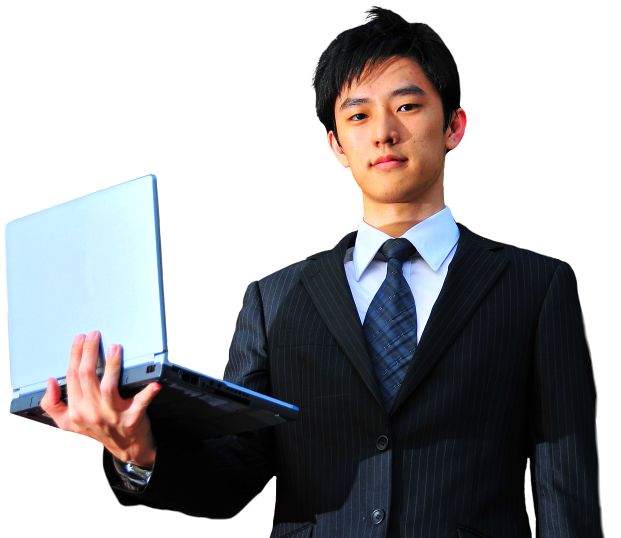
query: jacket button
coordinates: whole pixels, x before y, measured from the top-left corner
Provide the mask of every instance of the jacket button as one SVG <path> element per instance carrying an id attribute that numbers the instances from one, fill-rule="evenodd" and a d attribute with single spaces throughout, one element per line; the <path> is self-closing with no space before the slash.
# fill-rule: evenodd
<path id="1" fill-rule="evenodd" d="M 372 517 L 371 518 L 373 523 L 377 525 L 378 524 L 380 524 L 383 520 L 385 516 L 385 512 L 381 509 L 377 509 L 372 513 Z"/>
<path id="2" fill-rule="evenodd" d="M 377 448 L 381 451 L 385 450 L 388 447 L 389 441 L 387 437 L 388 436 L 382 435 L 377 439 L 376 444 Z"/>

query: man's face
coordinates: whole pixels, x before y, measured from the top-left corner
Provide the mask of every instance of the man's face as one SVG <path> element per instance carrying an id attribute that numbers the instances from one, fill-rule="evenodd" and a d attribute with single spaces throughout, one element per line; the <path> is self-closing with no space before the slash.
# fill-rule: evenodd
<path id="1" fill-rule="evenodd" d="M 445 132 L 443 128 L 444 120 L 441 99 L 417 63 L 409 59 L 395 57 L 379 64 L 369 73 L 365 73 L 358 83 L 354 82 L 350 88 L 345 87 L 335 103 L 335 114 L 338 142 L 331 131 L 328 136 L 333 152 L 342 165 L 349 168 L 363 193 L 365 217 L 370 205 L 405 203 L 411 202 L 443 206 L 443 174 L 446 149 L 453 149 L 460 142 L 465 126 L 465 113 L 461 131 L 456 133 L 453 125 Z"/>

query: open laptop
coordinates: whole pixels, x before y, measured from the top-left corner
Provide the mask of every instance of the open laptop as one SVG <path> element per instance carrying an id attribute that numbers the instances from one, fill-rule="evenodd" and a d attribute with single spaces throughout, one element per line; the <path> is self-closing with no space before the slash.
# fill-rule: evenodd
<path id="1" fill-rule="evenodd" d="M 74 335 L 96 329 L 101 333 L 101 350 L 114 343 L 123 345 L 123 366 L 119 387 L 122 396 L 131 396 L 152 381 L 163 386 L 148 408 L 149 415 L 202 438 L 247 431 L 295 420 L 299 412 L 297 407 L 169 362 L 166 336 L 156 177 L 149 175 L 70 201 L 10 222 L 6 225 L 6 246 L 10 363 L 13 393 L 11 413 L 52 425 L 53 421 L 40 407 L 48 377 L 56 377 L 66 400 L 66 373 L 69 361 L 69 350 Z M 101 358 L 97 370 L 100 378 L 104 372 Z"/>

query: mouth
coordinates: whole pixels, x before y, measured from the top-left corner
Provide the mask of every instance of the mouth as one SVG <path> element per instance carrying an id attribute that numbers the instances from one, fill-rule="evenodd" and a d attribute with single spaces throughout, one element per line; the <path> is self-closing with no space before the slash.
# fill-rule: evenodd
<path id="1" fill-rule="evenodd" d="M 390 154 L 384 155 L 375 160 L 372 164 L 373 167 L 379 169 L 390 169 L 398 167 L 403 165 L 407 160 L 407 158 L 405 158 Z"/>

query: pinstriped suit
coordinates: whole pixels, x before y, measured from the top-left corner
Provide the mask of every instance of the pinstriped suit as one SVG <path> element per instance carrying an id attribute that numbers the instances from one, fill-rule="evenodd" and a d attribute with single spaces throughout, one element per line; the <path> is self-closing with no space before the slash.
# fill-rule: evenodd
<path id="1" fill-rule="evenodd" d="M 300 421 L 252 433 L 199 442 L 175 437 L 154 423 L 158 454 L 152 479 L 144 493 L 130 493 L 116 486 L 110 459 L 104 459 L 108 476 L 122 504 L 142 504 L 210 517 L 232 517 L 277 474 L 277 499 L 272 537 L 344 537 L 523 538 L 531 535 L 524 504 L 525 460 L 530 457 L 539 537 L 600 537 L 595 420 L 595 392 L 574 274 L 565 262 L 482 238 L 461 226 L 456 254 L 391 412 L 385 412 L 343 266 L 345 250 L 354 244 L 355 233 L 344 238 L 333 250 L 320 253 L 250 285 L 237 324 L 225 379 L 300 406 Z M 181 460 L 193 471 L 180 474 L 177 464 Z M 377 442 L 381 435 L 388 437 L 388 447 Z"/>

